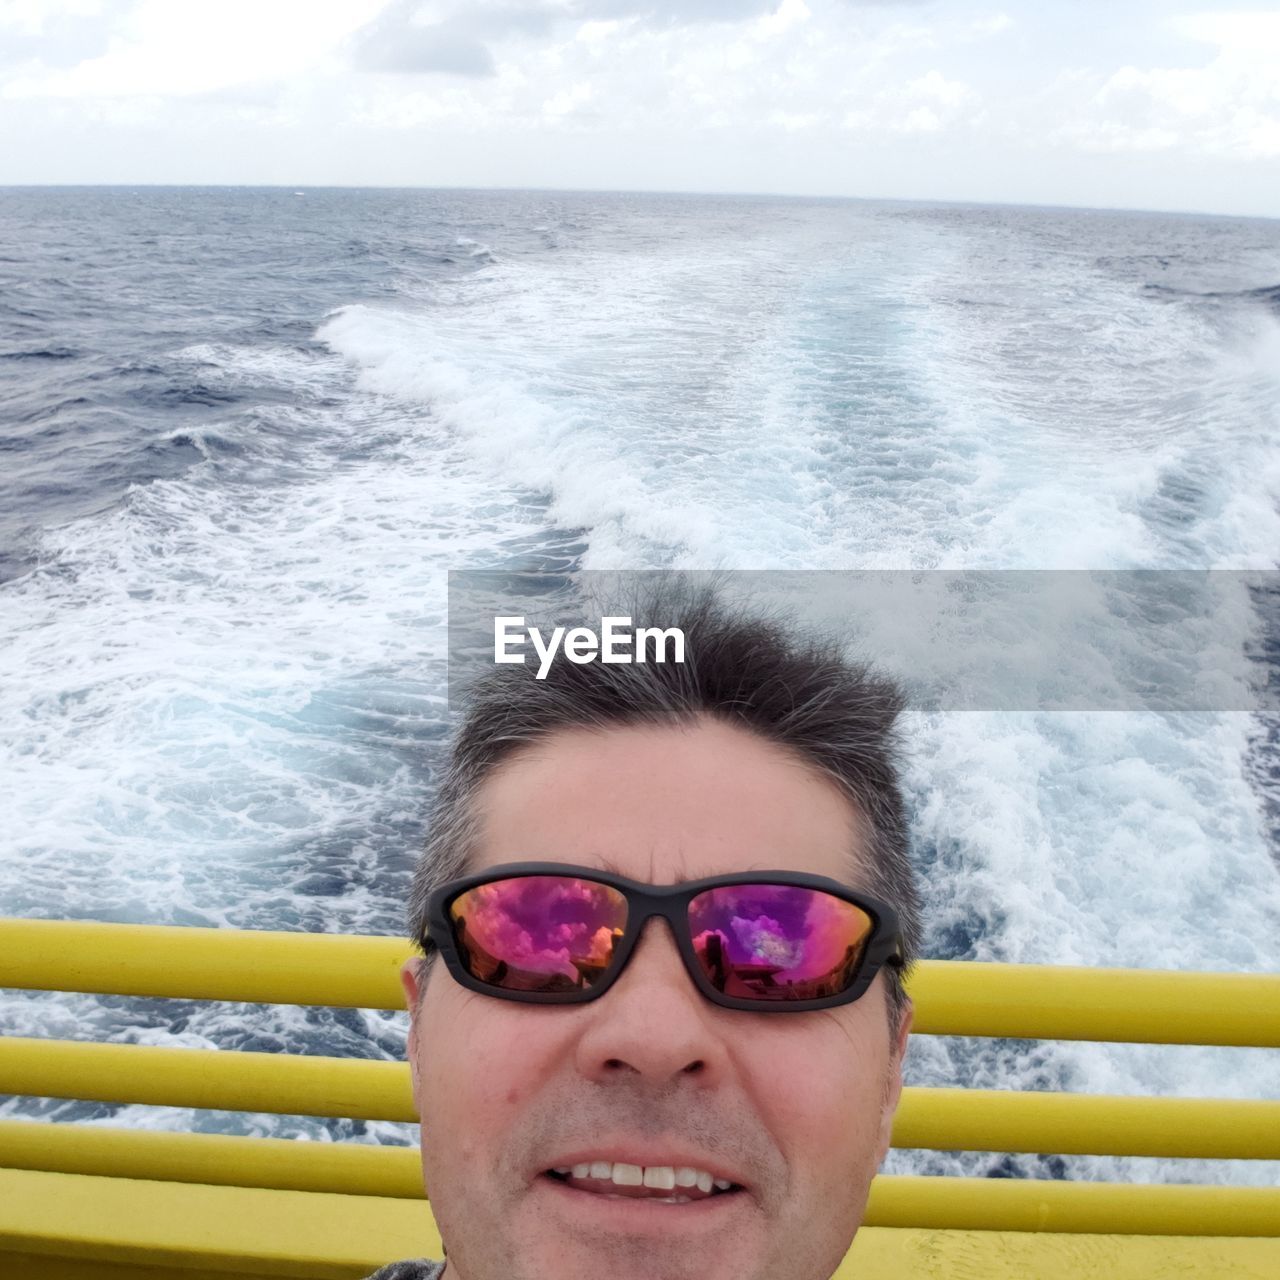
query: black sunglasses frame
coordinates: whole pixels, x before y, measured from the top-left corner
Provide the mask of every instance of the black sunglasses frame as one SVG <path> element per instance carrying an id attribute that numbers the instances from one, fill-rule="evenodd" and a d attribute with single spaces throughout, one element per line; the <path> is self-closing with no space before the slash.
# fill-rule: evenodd
<path id="1" fill-rule="evenodd" d="M 503 864 L 445 883 L 430 894 L 427 905 L 427 930 L 418 941 L 427 955 L 435 945 L 453 978 L 463 987 L 482 994 L 527 1004 L 570 1005 L 587 1003 L 605 994 L 625 969 L 645 924 L 654 916 L 667 920 L 688 973 L 701 994 L 717 1006 L 744 1012 L 806 1012 L 833 1008 L 853 1002 L 866 992 L 883 964 L 901 966 L 898 916 L 892 907 L 831 879 L 805 873 L 765 870 L 714 876 L 670 886 L 646 884 L 595 868 L 563 863 L 534 861 Z M 830 996 L 773 1002 L 726 995 L 709 982 L 696 955 L 688 922 L 690 900 L 709 889 L 742 884 L 782 885 L 821 891 L 856 906 L 870 918 L 873 926 L 853 981 L 845 990 Z M 613 951 L 613 962 L 595 985 L 567 992 L 516 991 L 494 986 L 471 975 L 459 953 L 448 910 L 455 899 L 468 890 L 487 883 L 524 876 L 550 876 L 583 879 L 620 891 L 627 900 L 626 930 Z"/>

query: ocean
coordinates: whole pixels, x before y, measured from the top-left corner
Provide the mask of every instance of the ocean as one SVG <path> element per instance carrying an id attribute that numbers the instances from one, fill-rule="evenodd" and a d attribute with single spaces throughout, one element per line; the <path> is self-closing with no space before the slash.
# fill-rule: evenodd
<path id="1" fill-rule="evenodd" d="M 779 198 L 477 191 L 178 188 L 0 188 L 0 717 L 0 915 L 291 930 L 396 933 L 447 734 L 446 570 L 495 568 L 560 574 L 586 569 L 1276 569 L 1280 537 L 1280 221 L 1076 210 Z M 1280 972 L 1280 737 L 1244 712 L 914 712 L 907 776 L 931 957 Z M 0 992 L 0 1029 L 17 1034 L 397 1059 L 403 1053 L 404 1015 Z M 908 1083 L 1280 1099 L 1280 1061 L 1272 1051 L 916 1038 Z M 898 1152 L 889 1171 L 1274 1184 L 1277 1164 Z M 9 1098 L 0 1114 L 330 1140 L 410 1143 L 411 1126 Z"/>

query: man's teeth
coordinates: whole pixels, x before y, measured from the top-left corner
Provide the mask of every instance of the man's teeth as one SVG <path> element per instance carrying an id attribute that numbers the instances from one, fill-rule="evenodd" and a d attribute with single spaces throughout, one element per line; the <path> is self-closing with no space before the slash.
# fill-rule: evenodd
<path id="1" fill-rule="evenodd" d="M 619 1186 L 640 1186 L 661 1190 L 696 1187 L 706 1195 L 714 1190 L 726 1191 L 733 1185 L 730 1180 L 716 1178 L 709 1172 L 685 1166 L 643 1166 L 622 1162 L 593 1161 L 553 1169 L 556 1174 L 582 1179 L 608 1180 Z"/>

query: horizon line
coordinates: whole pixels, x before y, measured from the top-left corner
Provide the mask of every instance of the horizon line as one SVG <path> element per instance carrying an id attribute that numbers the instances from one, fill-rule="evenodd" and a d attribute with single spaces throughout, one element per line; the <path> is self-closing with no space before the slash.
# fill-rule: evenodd
<path id="1" fill-rule="evenodd" d="M 128 188 L 321 191 L 334 190 L 361 191 L 414 191 L 513 193 L 543 193 L 565 195 L 614 195 L 796 200 L 1050 210 L 1055 211 L 1146 214 L 1267 221 L 1280 220 L 1280 214 L 1214 212 L 1201 209 L 1173 209 L 1117 205 L 1103 205 L 925 197 L 875 196 L 764 191 L 697 190 L 668 188 L 596 188 L 544 186 L 383 184 L 379 183 L 286 183 L 176 182 L 143 181 L 139 182 L 92 182 L 0 183 L 0 190 L 113 189 Z"/>

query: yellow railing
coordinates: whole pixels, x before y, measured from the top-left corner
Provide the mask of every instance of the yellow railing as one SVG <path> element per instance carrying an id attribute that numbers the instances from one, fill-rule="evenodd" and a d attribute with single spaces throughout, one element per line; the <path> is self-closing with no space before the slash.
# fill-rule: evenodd
<path id="1" fill-rule="evenodd" d="M 0 987 L 214 1000 L 378 1008 L 403 1007 L 397 971 L 410 951 L 402 939 L 0 920 Z M 1280 1047 L 1280 976 L 1157 972 L 931 962 L 920 965 L 911 982 L 918 1033 Z M 401 1121 L 414 1120 L 407 1068 L 401 1063 L 0 1037 L 0 1093 L 199 1108 Z M 1125 1097 L 983 1090 L 907 1089 L 892 1134 L 896 1147 L 1045 1153 L 1280 1160 L 1280 1101 Z M 407 1149 L 153 1132 L 8 1120 L 0 1124 L 0 1167 L 81 1178 L 82 1189 L 105 1177 L 403 1201 L 423 1197 L 416 1153 Z M 868 1223 L 950 1230 L 1159 1233 L 1193 1236 L 1280 1237 L 1280 1189 L 1127 1185 L 984 1179 L 880 1177 L 873 1188 Z M 0 1257 L 7 1246 L 0 1213 Z"/>
<path id="2" fill-rule="evenodd" d="M 347 1143 L 303 1143 L 287 1140 L 122 1130 L 90 1126 L 0 1120 L 0 1167 L 77 1174 L 107 1174 L 117 1177 L 416 1200 L 424 1199 L 418 1152 L 407 1148 L 380 1148 Z M 866 1218 L 867 1225 L 968 1229 L 1177 1234 L 1195 1222 L 1197 1235 L 1268 1237 L 1277 1234 L 1277 1196 L 1269 1189 L 1186 1186 L 1176 1187 L 977 1178 L 892 1176 L 875 1180 Z"/>
<path id="3" fill-rule="evenodd" d="M 407 1066 L 389 1062 L 247 1052 L 165 1048 L 9 1037 L 0 1039 L 0 1092 L 108 1102 L 408 1122 L 415 1120 Z M 894 1146 L 954 1150 L 1280 1160 L 1280 1101 L 1159 1098 L 966 1089 L 907 1088 L 892 1131 Z"/>
<path id="4" fill-rule="evenodd" d="M 388 1009 L 404 1007 L 397 971 L 411 950 L 403 939 L 395 938 L 0 919 L 0 987 L 228 1001 Z M 915 1030 L 922 1034 L 1234 1046 L 1280 1047 L 1280 975 L 1174 972 L 951 961 L 920 963 L 909 985 L 916 1007 Z"/>

